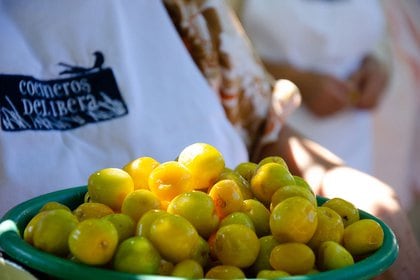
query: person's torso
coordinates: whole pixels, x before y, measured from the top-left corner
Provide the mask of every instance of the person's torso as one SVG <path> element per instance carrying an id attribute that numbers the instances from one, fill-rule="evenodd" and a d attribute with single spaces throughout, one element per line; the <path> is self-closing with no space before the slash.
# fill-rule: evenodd
<path id="1" fill-rule="evenodd" d="M 226 117 L 217 95 L 211 89 L 189 56 L 172 23 L 160 1 L 132 1 L 125 3 L 114 1 L 18 1 L 1 3 L 0 34 L 3 39 L 0 45 L 0 77 L 1 111 L 0 153 L 3 161 L 0 172 L 1 211 L 5 210 L 5 202 L 14 204 L 30 197 L 53 190 L 87 183 L 88 175 L 98 169 L 109 167 L 121 167 L 130 160 L 142 156 L 150 156 L 162 161 L 175 159 L 182 148 L 194 142 L 207 142 L 217 147 L 225 157 L 227 165 L 232 166 L 247 159 L 247 151 L 242 141 Z"/>
<path id="2" fill-rule="evenodd" d="M 319 71 L 337 76 L 344 79 L 357 68 L 362 58 L 377 46 L 384 34 L 385 23 L 383 11 L 379 1 L 347 0 L 285 0 L 279 1 L 273 0 L 267 1 L 245 0 L 242 18 L 244 26 L 254 43 L 261 56 L 266 59 L 281 62 L 286 62 L 305 70 Z"/>
<path id="3" fill-rule="evenodd" d="M 382 8 L 379 1 L 343 0 L 295 0 L 269 1 L 245 0 L 242 19 L 245 28 L 261 56 L 270 61 L 290 64 L 297 68 L 304 70 L 325 73 L 341 78 L 347 78 L 352 72 L 358 68 L 365 55 L 372 52 L 378 45 L 383 35 L 385 24 Z M 357 110 L 346 110 L 325 118 L 319 118 L 313 115 L 307 107 L 301 106 L 288 120 L 289 124 L 299 131 L 332 151 L 346 161 L 348 165 L 370 173 L 372 161 L 372 117 L 370 112 Z"/>

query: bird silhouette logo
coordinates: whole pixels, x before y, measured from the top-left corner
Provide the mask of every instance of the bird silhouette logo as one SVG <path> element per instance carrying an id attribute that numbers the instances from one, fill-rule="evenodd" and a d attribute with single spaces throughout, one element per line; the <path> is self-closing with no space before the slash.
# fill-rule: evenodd
<path id="1" fill-rule="evenodd" d="M 62 62 L 58 63 L 58 65 L 66 68 L 66 69 L 58 73 L 61 75 L 70 74 L 85 74 L 95 70 L 101 70 L 105 60 L 103 55 L 101 51 L 96 51 L 92 54 L 95 56 L 95 60 L 93 66 L 91 67 L 83 67 L 71 65 Z"/>

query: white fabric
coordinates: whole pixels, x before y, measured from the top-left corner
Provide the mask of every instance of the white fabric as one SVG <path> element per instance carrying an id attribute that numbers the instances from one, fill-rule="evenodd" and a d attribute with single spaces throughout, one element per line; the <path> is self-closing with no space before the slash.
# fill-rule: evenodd
<path id="1" fill-rule="evenodd" d="M 393 67 L 393 73 L 384 99 L 375 113 L 374 121 L 376 141 L 375 150 L 375 168 L 374 175 L 380 178 L 390 185 L 396 190 L 402 206 L 407 210 L 420 203 L 420 78 L 420 19 L 419 15 L 420 9 L 420 1 L 412 0 L 395 1 L 391 0 L 383 0 L 384 6 L 389 21 L 388 38 L 391 54 L 388 58 Z"/>
<path id="2" fill-rule="evenodd" d="M 215 145 L 223 154 L 229 167 L 247 159 L 247 151 L 239 136 L 226 118 L 217 96 L 211 89 L 194 64 L 178 36 L 161 2 L 148 0 L 122 1 L 107 0 L 37 1 L 0 1 L 0 74 L 10 74 L 29 75 L 41 80 L 58 79 L 58 61 L 86 66 L 93 64 L 92 52 L 99 50 L 105 55 L 105 66 L 113 70 L 120 91 L 128 107 L 128 115 L 111 120 L 87 125 L 69 131 L 42 131 L 0 132 L 0 152 L 2 160 L 0 167 L 0 215 L 16 204 L 38 195 L 59 189 L 86 184 L 88 176 L 96 170 L 107 167 L 121 167 L 130 160 L 140 156 L 151 156 L 162 162 L 174 159 L 182 148 L 194 142 L 205 142 Z"/>
<path id="3" fill-rule="evenodd" d="M 287 62 L 298 68 L 330 74 L 340 78 L 347 78 L 359 65 L 363 56 L 372 51 L 377 45 L 383 34 L 384 28 L 384 19 L 380 4 L 376 1 L 350 0 L 325 1 L 289 0 L 276 1 L 272 0 L 263 1 L 253 0 L 246 0 L 243 7 L 242 20 L 245 28 L 260 55 L 265 59 L 280 62 Z M 354 110 L 336 114 L 326 119 L 319 119 L 302 106 L 287 120 L 290 125 L 329 149 L 345 160 L 347 164 L 360 170 L 371 173 L 372 155 L 372 120 L 371 113 Z"/>

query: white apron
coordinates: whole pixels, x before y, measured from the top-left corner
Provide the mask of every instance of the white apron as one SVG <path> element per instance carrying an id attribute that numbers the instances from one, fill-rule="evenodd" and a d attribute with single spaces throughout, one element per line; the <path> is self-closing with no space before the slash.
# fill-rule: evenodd
<path id="1" fill-rule="evenodd" d="M 376 47 L 383 33 L 384 21 L 380 5 L 377 1 L 349 0 L 324 1 L 320 0 L 283 0 L 279 1 L 273 0 L 262 1 L 256 0 L 246 0 L 243 9 L 242 20 L 245 28 L 261 57 L 268 60 L 280 62 L 287 62 L 298 68 L 325 73 L 341 78 L 347 78 L 359 65 L 362 58 Z M 288 123 L 303 134 L 324 146 L 342 158 L 350 166 L 366 172 L 371 173 L 372 155 L 372 117 L 370 112 L 357 110 L 345 111 L 328 118 L 319 119 L 302 105 L 297 111 L 288 118 Z"/>
<path id="2" fill-rule="evenodd" d="M 2 112 L 2 129 L 0 133 L 0 215 L 16 204 L 38 195 L 59 189 L 86 184 L 89 175 L 96 170 L 107 167 L 121 167 L 129 161 L 139 156 L 151 156 L 162 162 L 174 159 L 182 148 L 194 142 L 205 142 L 215 145 L 223 154 L 229 167 L 247 159 L 247 151 L 241 139 L 225 116 L 217 95 L 211 89 L 188 54 L 161 2 L 145 0 L 127 1 L 101 0 L 43 1 L 0 1 L 0 88 Z"/>

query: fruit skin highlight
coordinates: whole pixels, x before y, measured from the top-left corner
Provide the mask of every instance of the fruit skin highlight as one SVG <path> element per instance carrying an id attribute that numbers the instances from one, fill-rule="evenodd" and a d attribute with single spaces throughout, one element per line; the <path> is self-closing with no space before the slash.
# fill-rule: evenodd
<path id="1" fill-rule="evenodd" d="M 180 153 L 178 157 L 178 161 L 187 167 L 191 172 L 193 177 L 193 181 L 194 189 L 207 189 L 212 186 L 223 171 L 225 167 L 225 163 L 224 158 L 220 151 L 212 145 L 205 143 L 194 143 L 184 148 Z"/>
<path id="2" fill-rule="evenodd" d="M 171 201 L 175 197 L 180 194 L 193 190 L 192 179 L 192 175 L 189 169 L 185 167 L 182 163 L 175 161 L 167 161 L 154 168 L 151 172 L 149 176 L 148 181 L 149 189 L 162 201 Z"/>
<path id="3" fill-rule="evenodd" d="M 34 216 L 33 216 L 25 227 L 23 235 L 23 239 L 30 244 L 33 245 L 33 234 L 35 226 L 41 218 L 43 216 L 47 214 L 47 211 L 40 211 Z"/>

